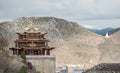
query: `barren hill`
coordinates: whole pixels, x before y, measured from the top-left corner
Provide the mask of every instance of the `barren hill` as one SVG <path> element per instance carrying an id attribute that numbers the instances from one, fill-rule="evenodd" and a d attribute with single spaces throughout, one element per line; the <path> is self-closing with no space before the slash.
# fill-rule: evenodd
<path id="1" fill-rule="evenodd" d="M 22 60 L 18 58 L 15 56 L 10 56 L 9 57 L 8 52 L 3 52 L 1 53 L 0 51 L 0 73 L 17 73 L 22 65 L 23 65 Z"/>
<path id="2" fill-rule="evenodd" d="M 106 40 L 103 44 L 99 45 L 101 46 L 99 47 L 102 53 L 100 60 L 101 62 L 112 63 L 120 63 L 120 58 L 119 60 L 120 54 L 120 31 L 119 31 L 115 33 L 111 36 L 111 37 L 106 39 Z"/>
<path id="3" fill-rule="evenodd" d="M 64 65 L 71 66 L 79 66 L 86 67 L 94 65 L 98 63 L 99 61 L 100 55 L 101 57 L 101 52 L 98 45 L 102 44 L 105 40 L 103 37 L 96 34 L 87 30 L 76 23 L 67 21 L 65 20 L 53 17 L 35 17 L 27 18 L 23 17 L 12 21 L 6 22 L 4 22 L 0 23 L 0 29 L 0 33 L 4 36 L 9 40 L 9 47 L 14 46 L 14 41 L 17 37 L 16 33 L 19 32 L 24 32 L 25 27 L 29 26 L 30 22 L 33 21 L 33 25 L 38 28 L 39 31 L 45 32 L 49 33 L 46 36 L 46 38 L 50 39 L 51 42 L 50 43 L 49 42 L 50 46 L 54 46 L 55 48 L 52 52 L 53 55 L 56 55 L 56 65 L 59 66 L 66 66 Z"/>

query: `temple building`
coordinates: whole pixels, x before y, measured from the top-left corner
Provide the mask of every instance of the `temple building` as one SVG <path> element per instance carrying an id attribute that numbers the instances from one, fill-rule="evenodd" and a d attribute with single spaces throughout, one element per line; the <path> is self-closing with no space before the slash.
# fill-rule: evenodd
<path id="1" fill-rule="evenodd" d="M 31 23 L 30 27 L 25 30 L 25 32 L 21 33 L 17 33 L 18 37 L 19 38 L 15 40 L 15 47 L 14 47 L 11 48 L 9 49 L 13 51 L 13 55 L 21 55 L 22 53 L 26 55 L 50 55 L 50 50 L 55 49 L 53 47 L 49 47 L 48 44 L 49 40 L 47 40 L 44 36 L 47 34 L 45 33 L 38 32 L 36 28 L 35 29 Z"/>
<path id="2" fill-rule="evenodd" d="M 27 63 L 28 62 L 32 63 L 32 66 L 35 67 L 36 71 L 36 72 L 41 73 L 55 73 L 56 67 L 56 56 L 52 55 L 50 55 L 50 52 L 53 48 L 54 50 L 54 47 L 50 47 L 48 44 L 48 42 L 50 42 L 49 40 L 45 38 L 45 35 L 48 33 L 45 33 L 39 32 L 37 28 L 34 28 L 32 24 L 29 24 L 31 25 L 27 28 L 24 29 L 26 30 L 22 33 L 17 33 L 18 37 L 15 41 L 15 47 L 9 48 L 11 51 L 12 49 L 13 55 L 18 55 L 25 54 L 26 56 Z"/>

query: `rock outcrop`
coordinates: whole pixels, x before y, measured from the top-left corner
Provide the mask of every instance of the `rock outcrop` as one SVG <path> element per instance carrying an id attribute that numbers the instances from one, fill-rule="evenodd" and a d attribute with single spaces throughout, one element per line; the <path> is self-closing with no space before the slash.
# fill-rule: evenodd
<path id="1" fill-rule="evenodd" d="M 23 64 L 21 59 L 15 56 L 11 56 L 7 54 L 9 53 L 6 51 L 2 52 L 0 54 L 0 73 L 17 73 L 18 72 L 20 68 Z"/>
<path id="2" fill-rule="evenodd" d="M 106 39 L 106 40 L 103 44 L 99 45 L 99 49 L 100 49 L 102 54 L 100 60 L 100 62 L 107 63 L 119 63 L 120 61 L 119 56 L 120 58 L 120 31 L 117 32 L 113 34 L 113 35 Z"/>
<path id="3" fill-rule="evenodd" d="M 100 64 L 99 64 L 83 72 L 84 73 L 119 73 L 120 71 L 120 63 L 102 63 Z"/>

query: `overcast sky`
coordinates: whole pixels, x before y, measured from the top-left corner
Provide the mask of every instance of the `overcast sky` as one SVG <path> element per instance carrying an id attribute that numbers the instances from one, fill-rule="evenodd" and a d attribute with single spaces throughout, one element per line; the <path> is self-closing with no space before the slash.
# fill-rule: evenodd
<path id="1" fill-rule="evenodd" d="M 120 27 L 120 0 L 0 0 L 0 21 L 15 19 L 21 17 L 26 17 L 35 16 L 39 17 L 44 16 L 52 16 L 65 19 L 71 21 L 76 22 L 86 27 L 93 28 L 99 28 L 97 29 L 108 27 Z"/>

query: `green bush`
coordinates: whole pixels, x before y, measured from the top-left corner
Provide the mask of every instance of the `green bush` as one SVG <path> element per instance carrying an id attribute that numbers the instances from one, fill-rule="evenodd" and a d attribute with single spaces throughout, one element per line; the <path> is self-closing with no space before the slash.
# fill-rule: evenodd
<path id="1" fill-rule="evenodd" d="M 26 60 L 26 55 L 25 54 L 21 54 L 20 58 L 21 57 L 25 62 Z"/>
<path id="2" fill-rule="evenodd" d="M 23 66 L 22 66 L 19 71 L 18 73 L 28 73 L 25 67 Z"/>

